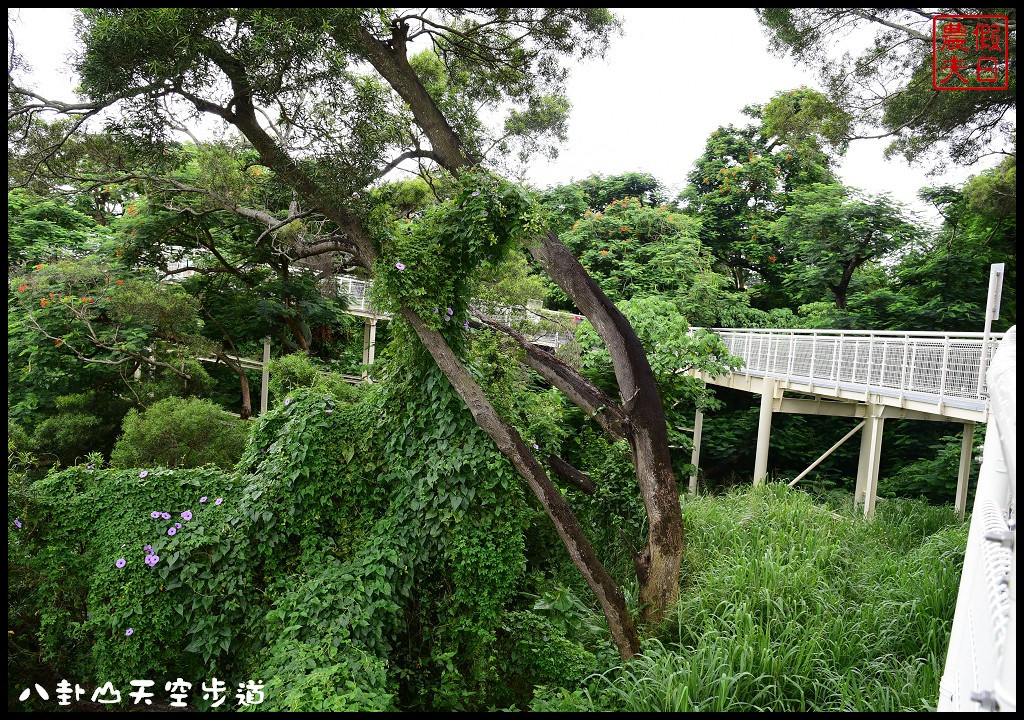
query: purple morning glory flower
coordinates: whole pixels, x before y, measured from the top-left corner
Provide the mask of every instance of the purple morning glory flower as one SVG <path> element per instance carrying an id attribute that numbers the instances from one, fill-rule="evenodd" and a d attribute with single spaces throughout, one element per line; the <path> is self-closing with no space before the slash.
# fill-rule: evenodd
<path id="1" fill-rule="evenodd" d="M 480 195 L 480 192 L 478 191 L 473 191 L 475 192 L 471 193 L 471 197 L 476 197 Z"/>
<path id="2" fill-rule="evenodd" d="M 163 512 L 165 513 L 161 513 L 161 518 L 165 520 L 169 520 L 171 516 L 170 515 L 169 513 Z"/>
<path id="3" fill-rule="evenodd" d="M 175 528 L 177 529 L 181 529 L 182 525 L 180 522 L 176 522 L 175 524 Z"/>
<path id="4" fill-rule="evenodd" d="M 150 517 L 154 519 L 157 519 L 161 517 L 161 513 L 157 511 L 154 511 L 150 513 Z"/>
<path id="5" fill-rule="evenodd" d="M 93 464 L 89 464 L 88 466 L 87 464 L 87 469 L 91 470 L 94 469 L 94 465 Z"/>
<path id="6" fill-rule="evenodd" d="M 468 330 L 469 328 L 469 323 L 467 319 L 464 324 L 464 329 Z"/>
<path id="7" fill-rule="evenodd" d="M 406 267 L 403 263 L 399 262 L 396 262 L 395 265 L 396 268 L 401 271 L 404 271 Z"/>
<path id="8" fill-rule="evenodd" d="M 176 534 L 177 530 L 175 527 L 170 527 L 167 532 L 168 536 L 172 536 Z"/>
<path id="9" fill-rule="evenodd" d="M 326 408 L 325 413 L 330 414 L 334 411 L 331 409 L 327 409 Z"/>
<path id="10" fill-rule="evenodd" d="M 285 404 L 286 406 L 290 405 L 291 401 L 291 398 L 289 397 L 285 399 Z"/>
<path id="11" fill-rule="evenodd" d="M 215 505 L 219 505 L 223 502 L 223 498 L 217 498 L 214 503 Z"/>
<path id="12" fill-rule="evenodd" d="M 200 498 L 199 502 L 201 503 L 205 503 L 207 500 L 207 496 L 204 496 Z"/>
<path id="13" fill-rule="evenodd" d="M 483 214 L 484 217 L 486 217 L 490 214 L 486 211 L 484 211 Z"/>
<path id="14" fill-rule="evenodd" d="M 181 513 L 181 517 L 186 521 L 190 521 L 192 518 L 192 512 L 187 510 Z"/>
<path id="15" fill-rule="evenodd" d="M 152 567 L 155 566 L 160 559 L 156 554 L 151 554 L 146 558 L 145 562 Z"/>
<path id="16" fill-rule="evenodd" d="M 539 448 L 538 444 L 534 443 L 533 445 L 534 449 L 539 449 Z"/>
<path id="17" fill-rule="evenodd" d="M 453 309 L 450 307 L 448 307 L 447 310 L 447 314 L 450 316 L 454 314 Z"/>
<path id="18" fill-rule="evenodd" d="M 125 632 L 125 636 L 130 636 L 134 634 L 134 629 L 130 627 Z"/>
<path id="19" fill-rule="evenodd" d="M 145 470 L 141 472 L 140 472 L 139 476 L 140 478 L 144 478 L 148 476 L 149 472 Z"/>
<path id="20" fill-rule="evenodd" d="M 451 318 L 451 316 L 445 316 L 444 319 L 445 322 L 449 322 Z"/>
<path id="21" fill-rule="evenodd" d="M 433 308 L 433 312 L 436 314 L 439 313 L 439 308 L 435 308 L 437 307 Z"/>
<path id="22" fill-rule="evenodd" d="M 126 566 L 126 562 L 125 558 L 119 558 L 115 563 L 116 567 L 120 569 L 120 568 L 124 568 Z"/>
<path id="23" fill-rule="evenodd" d="M 14 521 L 15 526 L 20 530 L 23 526 L 21 522 L 18 518 L 15 518 Z"/>
<path id="24" fill-rule="evenodd" d="M 144 545 L 142 549 L 146 551 L 148 552 L 146 553 L 152 553 L 152 546 L 147 544 L 148 545 Z"/>

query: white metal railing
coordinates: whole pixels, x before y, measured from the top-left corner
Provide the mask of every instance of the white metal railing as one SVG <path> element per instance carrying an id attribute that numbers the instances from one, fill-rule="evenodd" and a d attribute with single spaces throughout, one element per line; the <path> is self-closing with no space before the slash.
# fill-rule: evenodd
<path id="1" fill-rule="evenodd" d="M 938 711 L 974 711 L 978 710 L 1014 712 L 1016 708 L 1016 413 L 1016 333 L 1013 327 L 1007 334 L 991 364 L 988 379 L 991 390 L 991 414 L 994 421 L 988 424 L 983 456 L 946 662 L 940 684 Z"/>
<path id="2" fill-rule="evenodd" d="M 471 309 L 485 318 L 511 326 L 529 335 L 532 342 L 539 345 L 557 348 L 574 339 L 576 326 L 585 318 L 581 315 L 521 306 L 511 306 L 475 299 L 471 304 Z M 372 281 L 341 276 L 338 280 L 338 289 L 349 297 L 349 310 L 385 316 L 388 314 L 371 307 Z"/>
<path id="3" fill-rule="evenodd" d="M 987 390 L 979 380 L 982 360 L 983 333 L 957 333 L 772 329 L 715 329 L 709 329 L 722 339 L 730 353 L 744 359 L 745 367 L 738 372 L 836 388 L 850 388 L 900 397 L 925 395 L 938 404 L 967 401 L 984 405 Z M 992 357 L 1003 335 L 991 334 L 986 358 Z"/>

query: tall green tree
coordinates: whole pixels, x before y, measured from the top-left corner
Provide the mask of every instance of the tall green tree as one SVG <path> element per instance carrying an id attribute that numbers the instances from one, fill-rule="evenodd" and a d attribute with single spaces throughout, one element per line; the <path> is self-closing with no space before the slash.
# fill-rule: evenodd
<path id="1" fill-rule="evenodd" d="M 785 281 L 796 297 L 808 302 L 816 300 L 826 291 L 832 294 L 837 308 L 846 309 L 849 288 L 855 272 L 868 261 L 880 261 L 921 238 L 922 233 L 899 203 L 884 195 L 862 197 L 844 186 L 837 184 L 815 184 L 805 189 L 795 191 L 786 213 L 774 225 L 772 231 L 778 241 L 786 243 L 795 261 L 788 269 Z"/>
<path id="2" fill-rule="evenodd" d="M 943 186 L 922 189 L 921 197 L 932 204 L 944 219 L 938 232 L 911 245 L 892 269 L 893 279 L 885 288 L 868 294 L 851 292 L 849 306 L 870 327 L 917 330 L 976 331 L 983 327 L 989 274 L 992 263 L 1004 263 L 1005 271 L 1000 317 L 994 326 L 1001 331 L 1016 323 L 1016 229 L 1015 204 L 1007 201 L 1015 196 L 1013 159 L 1009 159 L 1000 166 L 973 177 L 960 188 Z"/>
<path id="3" fill-rule="evenodd" d="M 685 208 L 701 220 L 701 240 L 720 262 L 738 290 L 747 289 L 751 284 L 764 283 L 777 294 L 781 287 L 781 268 L 793 260 L 769 230 L 771 223 L 785 212 L 792 192 L 813 183 L 831 181 L 833 177 L 833 158 L 827 150 L 842 151 L 848 118 L 819 93 L 804 88 L 779 94 L 766 104 L 745 107 L 743 113 L 755 120 L 741 128 L 730 125 L 713 131 L 701 156 L 688 176 L 688 185 L 681 196 Z M 768 304 L 785 304 L 785 298 L 777 295 L 761 300 Z"/>

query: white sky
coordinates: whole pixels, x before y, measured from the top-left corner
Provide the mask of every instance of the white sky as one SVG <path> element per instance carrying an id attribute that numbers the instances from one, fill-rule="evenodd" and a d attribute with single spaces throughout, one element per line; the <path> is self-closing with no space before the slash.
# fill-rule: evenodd
<path id="1" fill-rule="evenodd" d="M 604 175 L 632 171 L 650 172 L 675 191 L 683 190 L 686 176 L 712 130 L 727 123 L 744 124 L 747 119 L 739 112 L 744 105 L 767 102 L 776 92 L 802 86 L 819 87 L 814 76 L 788 59 L 769 55 L 766 38 L 752 9 L 674 9 L 615 9 L 624 22 L 624 35 L 613 39 L 607 57 L 574 66 L 566 89 L 573 105 L 568 140 L 556 162 L 539 159 L 527 172 L 527 180 L 538 186 L 560 183 L 598 173 Z M 62 9 L 19 9 L 9 11 L 19 50 L 32 67 L 31 84 L 45 97 L 68 98 L 75 80 L 66 62 L 73 50 L 72 10 Z M 927 177 L 924 168 L 911 168 L 901 157 L 888 161 L 883 158 L 884 140 L 862 140 L 853 142 L 839 169 L 842 182 L 872 193 L 888 192 L 933 222 L 938 217 L 915 197 L 920 186 L 960 182 L 996 162 L 995 158 L 970 168 L 956 168 L 943 176 Z"/>

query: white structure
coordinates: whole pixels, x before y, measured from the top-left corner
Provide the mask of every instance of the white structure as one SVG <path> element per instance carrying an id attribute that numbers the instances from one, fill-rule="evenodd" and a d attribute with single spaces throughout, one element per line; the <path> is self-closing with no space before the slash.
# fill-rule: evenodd
<path id="1" fill-rule="evenodd" d="M 1016 644 L 1016 499 L 1015 495 L 1016 427 L 1016 348 L 1014 327 L 1008 332 L 995 357 L 988 373 L 988 383 L 991 393 L 991 422 L 988 429 L 948 653 L 940 688 L 938 710 L 943 711 L 968 711 L 977 710 L 1014 712 L 1016 708 L 1015 648 Z"/>
<path id="2" fill-rule="evenodd" d="M 794 485 L 858 431 L 861 435 L 855 502 L 863 503 L 866 516 L 874 515 L 885 419 L 905 419 L 962 423 L 964 428 L 955 504 L 961 517 L 965 516 L 975 424 L 989 420 L 984 373 L 1003 335 L 990 333 L 955 333 L 773 329 L 708 329 L 722 339 L 729 353 L 743 359 L 743 369 L 718 377 L 692 370 L 687 371 L 704 382 L 760 394 L 761 398 L 753 478 L 754 485 L 763 482 L 767 474 L 772 419 L 775 413 L 795 413 L 851 417 L 862 421 L 834 444 L 793 481 Z M 483 316 L 516 327 L 538 345 L 556 349 L 572 339 L 583 316 L 518 306 L 488 305 L 476 300 L 472 308 Z M 365 318 L 363 365 L 373 363 L 377 322 L 388 315 L 371 307 L 372 282 L 347 277 L 339 279 L 339 290 L 349 296 L 349 312 Z M 692 465 L 699 467 L 703 413 L 696 413 Z M 690 492 L 696 492 L 697 473 L 690 477 Z"/>
<path id="3" fill-rule="evenodd" d="M 744 368 L 720 377 L 689 371 L 704 382 L 760 394 L 761 400 L 753 479 L 755 485 L 763 482 L 767 472 L 771 423 L 774 412 L 843 416 L 864 420 L 854 430 L 862 428 L 855 502 L 863 502 L 867 516 L 874 513 L 884 421 L 888 418 L 962 422 L 964 430 L 956 503 L 962 517 L 965 512 L 974 424 L 988 421 L 986 392 L 982 382 L 983 366 L 990 359 L 1003 336 L 999 334 L 771 329 L 710 329 L 722 339 L 730 353 L 744 360 Z M 819 458 L 793 482 L 798 481 L 853 434 L 852 430 Z M 695 426 L 695 447 L 698 442 L 703 416 L 698 413 Z M 692 476 L 691 491 L 696 489 L 696 476 Z M 699 446 L 695 448 L 695 460 L 699 458 Z"/>
<path id="4" fill-rule="evenodd" d="M 540 309 L 529 306 L 510 306 L 477 300 L 471 304 L 471 309 L 486 318 L 511 326 L 528 335 L 533 344 L 556 349 L 575 338 L 575 327 L 584 319 L 582 315 Z M 371 301 L 372 281 L 343 277 L 338 280 L 339 291 L 347 295 L 349 299 L 348 313 L 365 318 L 363 364 L 373 364 L 377 320 L 390 318 L 388 314 L 372 307 Z"/>

